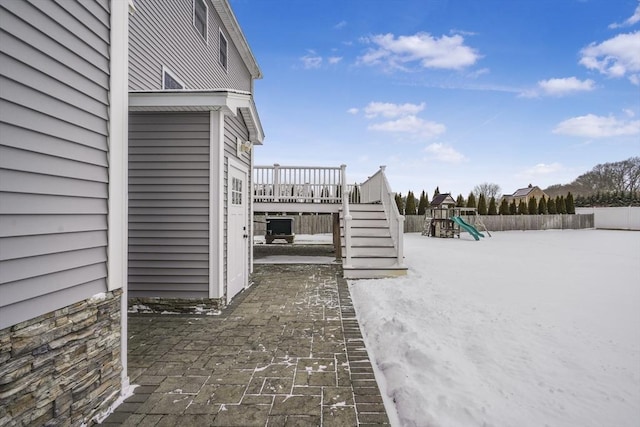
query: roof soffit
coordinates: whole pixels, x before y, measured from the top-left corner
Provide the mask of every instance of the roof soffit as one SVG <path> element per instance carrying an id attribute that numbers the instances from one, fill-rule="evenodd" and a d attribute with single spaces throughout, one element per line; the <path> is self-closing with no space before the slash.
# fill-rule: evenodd
<path id="1" fill-rule="evenodd" d="M 251 94 L 244 92 L 222 90 L 214 91 L 199 91 L 178 90 L 174 91 L 129 91 L 129 112 L 173 112 L 186 111 L 190 112 L 207 111 L 220 111 L 226 114 L 236 115 L 240 112 L 247 125 L 251 142 L 255 144 L 261 144 L 264 136 L 260 120 L 254 103 Z"/>

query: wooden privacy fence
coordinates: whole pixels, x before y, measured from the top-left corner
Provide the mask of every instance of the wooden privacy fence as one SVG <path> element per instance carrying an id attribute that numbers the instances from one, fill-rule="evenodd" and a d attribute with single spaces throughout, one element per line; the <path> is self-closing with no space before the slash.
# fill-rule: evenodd
<path id="1" fill-rule="evenodd" d="M 511 215 L 479 216 L 489 231 L 532 230 L 559 229 L 581 229 L 594 228 L 594 214 L 584 214 L 566 215 L 558 214 L 556 215 Z M 317 234 L 332 233 L 332 218 L 330 214 L 320 214 L 318 215 L 293 215 L 294 234 Z M 406 215 L 404 223 L 404 232 L 423 232 L 424 216 L 418 215 Z M 254 215 L 254 235 L 264 235 L 266 230 L 265 215 Z M 473 216 L 462 216 L 467 223 L 474 224 L 475 219 Z"/>
<path id="2" fill-rule="evenodd" d="M 583 215 L 577 214 L 556 214 L 554 215 L 503 215 L 461 216 L 466 222 L 473 225 L 478 217 L 481 220 L 489 231 L 533 230 L 560 229 L 581 229 L 594 228 L 594 218 L 593 214 L 587 214 Z M 406 215 L 404 232 L 420 232 L 423 230 L 424 216 L 416 215 Z"/>
<path id="3" fill-rule="evenodd" d="M 320 214 L 318 215 L 289 215 L 288 217 L 293 218 L 293 230 L 295 234 L 321 234 L 332 233 L 332 214 Z M 266 219 L 265 215 L 254 215 L 254 235 L 265 235 L 266 229 Z"/>

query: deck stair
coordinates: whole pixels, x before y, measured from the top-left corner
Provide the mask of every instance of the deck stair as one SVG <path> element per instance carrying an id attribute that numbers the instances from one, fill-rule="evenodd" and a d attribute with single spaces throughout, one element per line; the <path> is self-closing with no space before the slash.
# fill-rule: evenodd
<path id="1" fill-rule="evenodd" d="M 350 266 L 346 261 L 346 253 L 344 227 L 344 217 L 341 217 L 341 237 L 344 277 L 349 279 L 395 277 L 406 274 L 407 267 L 398 265 L 397 255 L 383 205 L 372 203 L 368 204 L 351 204 L 349 208 L 351 216 L 351 261 Z"/>

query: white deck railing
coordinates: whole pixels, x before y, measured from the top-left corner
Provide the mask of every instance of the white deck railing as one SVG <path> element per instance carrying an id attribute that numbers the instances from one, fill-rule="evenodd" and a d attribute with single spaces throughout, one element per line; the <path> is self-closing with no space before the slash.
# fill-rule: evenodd
<path id="1" fill-rule="evenodd" d="M 317 167 L 283 166 L 276 164 L 272 166 L 254 166 L 253 180 L 254 184 L 254 202 L 314 203 L 342 203 L 342 196 L 347 190 L 345 173 L 346 165 L 338 167 Z"/>
<path id="2" fill-rule="evenodd" d="M 391 192 L 390 186 L 384 172 L 387 166 L 380 166 L 380 170 L 366 181 L 360 185 L 360 197 L 362 203 L 381 203 L 388 219 L 390 232 L 393 241 L 397 252 L 397 262 L 398 266 L 402 266 L 404 261 L 403 258 L 403 244 L 404 222 L 405 218 L 400 214 L 395 201 L 395 194 Z"/>

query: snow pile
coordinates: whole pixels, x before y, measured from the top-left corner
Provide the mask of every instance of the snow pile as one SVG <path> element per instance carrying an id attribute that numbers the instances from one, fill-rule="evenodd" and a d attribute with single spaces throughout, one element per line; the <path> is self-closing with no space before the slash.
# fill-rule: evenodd
<path id="1" fill-rule="evenodd" d="M 88 300 L 91 302 L 98 302 L 106 300 L 106 296 L 107 296 L 105 292 L 101 292 L 94 295 Z"/>
<path id="2" fill-rule="evenodd" d="M 536 232 L 502 232 L 476 242 L 464 233 L 460 239 L 436 239 L 413 234 L 405 234 L 405 255 L 410 271 L 403 279 L 350 281 L 353 300 L 389 411 L 397 410 L 398 423 L 403 426 L 638 426 L 640 420 L 640 233 L 592 230 Z"/>
<path id="3" fill-rule="evenodd" d="M 93 417 L 92 421 L 98 424 L 102 424 L 116 409 L 119 406 L 127 399 L 133 395 L 135 389 L 140 385 L 133 385 L 127 384 L 122 386 L 123 387 L 118 398 L 104 411 Z M 80 427 L 86 427 L 87 425 L 87 424 L 83 422 Z M 107 400 L 111 398 L 116 393 L 115 391 L 112 395 L 107 398 Z"/>
<path id="4" fill-rule="evenodd" d="M 153 311 L 149 306 L 142 304 L 134 304 L 128 308 L 128 313 L 143 313 L 147 314 L 149 313 L 153 313 Z"/>

